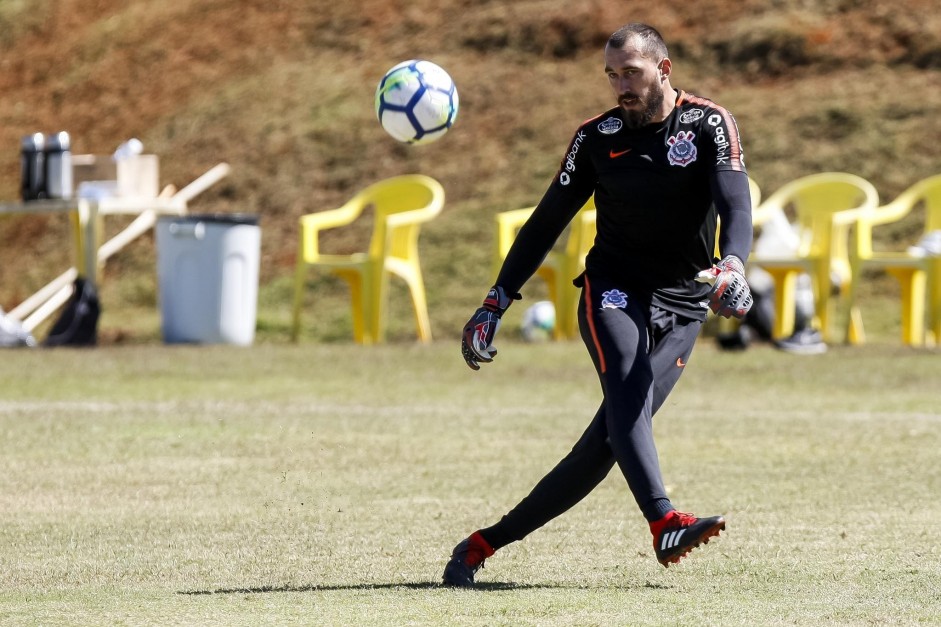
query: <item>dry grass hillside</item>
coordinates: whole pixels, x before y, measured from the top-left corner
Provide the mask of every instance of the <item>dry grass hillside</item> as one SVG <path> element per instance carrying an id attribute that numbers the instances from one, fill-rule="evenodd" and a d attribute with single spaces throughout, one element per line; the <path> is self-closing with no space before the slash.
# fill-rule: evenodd
<path id="1" fill-rule="evenodd" d="M 20 137 L 32 131 L 69 130 L 77 153 L 107 153 L 133 135 L 161 158 L 161 183 L 182 186 L 221 160 L 232 164 L 232 176 L 196 201 L 193 210 L 259 213 L 263 231 L 261 330 L 284 331 L 298 215 L 335 206 L 365 184 L 396 173 L 423 172 L 442 181 L 449 197 L 445 213 L 425 230 L 421 247 L 437 335 L 452 335 L 489 284 L 494 212 L 534 203 L 541 194 L 575 125 L 612 103 L 600 66 L 600 50 L 608 34 L 626 21 L 647 21 L 659 27 L 671 45 L 676 85 L 717 100 L 737 115 L 752 175 L 767 192 L 795 176 L 826 170 L 846 170 L 869 178 L 886 198 L 941 167 L 941 14 L 934 0 L 854 0 L 651 2 L 598 0 L 575 3 L 558 0 L 354 0 L 350 2 L 271 0 L 177 0 L 162 3 L 129 0 L 0 0 L 0 195 L 18 197 Z M 384 70 L 400 60 L 416 57 L 432 59 L 450 71 L 461 93 L 458 125 L 442 140 L 426 147 L 401 146 L 385 135 L 373 118 L 373 91 Z M 55 216 L 0 219 L 0 304 L 8 309 L 64 268 L 66 224 Z M 129 326 L 135 307 L 152 310 L 156 301 L 153 241 L 148 239 L 108 263 L 103 295 L 111 326 Z M 305 332 L 309 338 L 343 338 L 349 333 L 342 288 L 331 281 L 315 280 L 320 295 Z M 365 226 L 330 240 L 335 250 L 349 250 L 365 232 Z M 393 323 L 393 337 L 411 337 L 407 309 L 401 308 L 403 323 Z"/>

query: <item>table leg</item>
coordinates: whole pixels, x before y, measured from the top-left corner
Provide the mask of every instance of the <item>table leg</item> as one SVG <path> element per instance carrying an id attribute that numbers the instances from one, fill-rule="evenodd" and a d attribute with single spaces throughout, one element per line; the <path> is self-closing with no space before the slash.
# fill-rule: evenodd
<path id="1" fill-rule="evenodd" d="M 79 230 L 78 239 L 80 245 L 77 257 L 77 268 L 80 275 L 95 288 L 97 284 L 98 249 L 97 241 L 98 219 L 98 203 L 85 199 L 80 199 L 78 205 L 78 226 Z"/>

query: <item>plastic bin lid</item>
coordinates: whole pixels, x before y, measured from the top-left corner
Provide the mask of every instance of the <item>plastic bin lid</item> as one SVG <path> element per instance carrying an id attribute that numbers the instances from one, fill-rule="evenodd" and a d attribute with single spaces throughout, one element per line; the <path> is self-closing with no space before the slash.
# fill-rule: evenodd
<path id="1" fill-rule="evenodd" d="M 163 217 L 162 220 L 169 220 L 176 223 L 211 222 L 216 223 L 243 225 L 257 225 L 260 217 L 256 214 L 234 213 L 204 213 L 202 214 L 189 214 L 182 216 Z"/>

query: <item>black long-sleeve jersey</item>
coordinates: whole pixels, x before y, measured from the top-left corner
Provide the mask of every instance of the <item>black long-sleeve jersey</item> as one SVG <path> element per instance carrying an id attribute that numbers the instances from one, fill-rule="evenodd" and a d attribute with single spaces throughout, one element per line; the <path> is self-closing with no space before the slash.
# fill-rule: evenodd
<path id="1" fill-rule="evenodd" d="M 696 273 L 713 265 L 718 214 L 722 225 L 719 248 L 723 256 L 733 254 L 746 261 L 752 242 L 751 201 L 737 125 L 728 110 L 707 99 L 678 91 L 676 106 L 664 122 L 630 130 L 624 123 L 620 108 L 614 108 L 583 123 L 576 132 L 561 163 L 559 171 L 527 223 L 523 226 L 496 280 L 509 293 L 517 292 L 536 270 L 572 218 L 593 193 L 597 214 L 597 235 L 586 261 L 587 272 L 607 277 L 632 292 L 649 297 L 653 303 L 669 311 L 704 320 L 709 286 L 695 281 Z"/>

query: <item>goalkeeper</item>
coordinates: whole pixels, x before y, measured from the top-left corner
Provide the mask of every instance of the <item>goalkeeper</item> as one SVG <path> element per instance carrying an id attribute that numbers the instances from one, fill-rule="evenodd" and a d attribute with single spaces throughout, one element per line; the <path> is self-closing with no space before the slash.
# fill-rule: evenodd
<path id="1" fill-rule="evenodd" d="M 664 488 L 652 431 L 652 418 L 684 371 L 708 308 L 721 316 L 742 318 L 752 305 L 751 295 L 743 273 L 752 240 L 750 196 L 737 125 L 728 111 L 711 101 L 671 87 L 672 64 L 660 34 L 652 27 L 636 23 L 624 26 L 610 37 L 604 51 L 605 71 L 618 105 L 583 124 L 576 131 L 556 175 L 528 222 L 523 226 L 483 304 L 464 327 L 461 352 L 474 371 L 497 355 L 492 345 L 501 317 L 576 213 L 593 193 L 597 214 L 597 236 L 586 260 L 586 271 L 574 281 L 582 290 L 578 312 L 580 332 L 599 376 L 603 392 L 602 404 L 574 448 L 511 510 L 494 525 L 477 530 L 455 547 L 443 575 L 445 585 L 472 587 L 476 572 L 497 549 L 522 539 L 583 499 L 617 465 L 652 533 L 656 559 L 667 567 L 726 527 L 722 516 L 702 518 L 676 511 Z M 720 260 L 714 259 L 718 215 L 721 219 Z"/>

